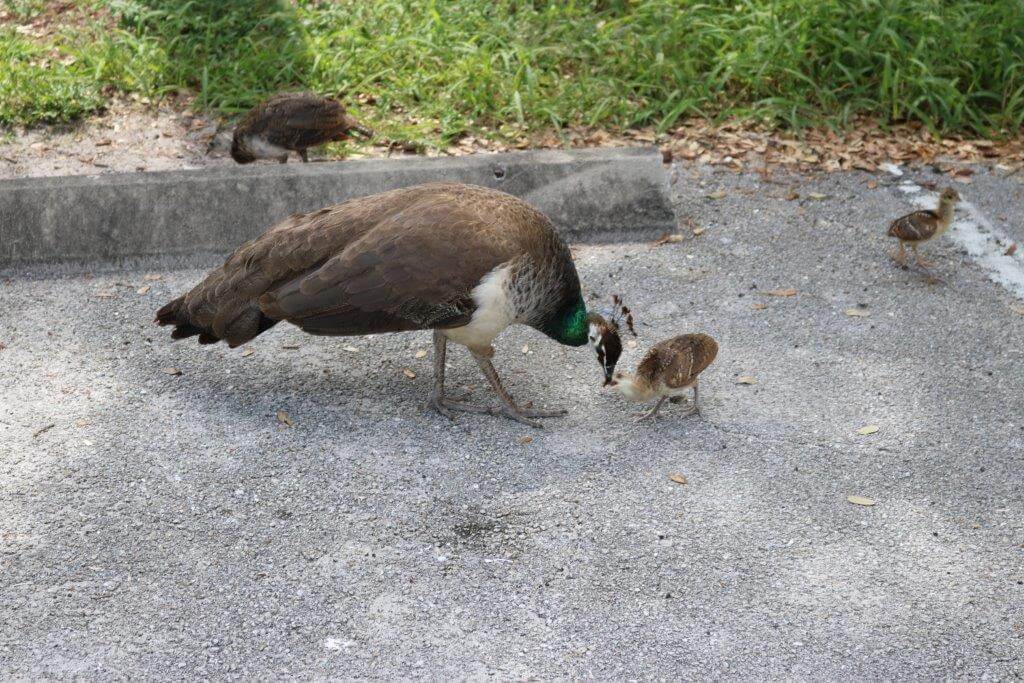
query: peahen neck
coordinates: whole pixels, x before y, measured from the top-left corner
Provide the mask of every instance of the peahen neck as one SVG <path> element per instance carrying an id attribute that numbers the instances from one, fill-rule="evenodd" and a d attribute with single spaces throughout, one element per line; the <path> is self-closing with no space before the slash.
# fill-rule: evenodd
<path id="1" fill-rule="evenodd" d="M 581 296 L 574 301 L 561 308 L 543 322 L 538 328 L 542 332 L 562 344 L 572 346 L 580 346 L 588 342 L 588 327 L 586 306 Z"/>

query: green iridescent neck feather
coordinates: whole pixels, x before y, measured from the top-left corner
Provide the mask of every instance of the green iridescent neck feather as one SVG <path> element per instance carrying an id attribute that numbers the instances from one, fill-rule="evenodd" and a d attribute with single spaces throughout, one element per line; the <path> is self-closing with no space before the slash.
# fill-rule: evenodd
<path id="1" fill-rule="evenodd" d="M 539 328 L 542 332 L 562 344 L 572 346 L 580 346 L 588 342 L 588 327 L 586 306 L 581 296 L 573 303 L 561 309 L 547 320 Z"/>

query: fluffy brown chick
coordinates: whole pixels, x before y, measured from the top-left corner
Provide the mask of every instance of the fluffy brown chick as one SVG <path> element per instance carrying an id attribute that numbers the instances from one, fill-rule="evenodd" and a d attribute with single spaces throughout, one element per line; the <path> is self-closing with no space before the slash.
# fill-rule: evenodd
<path id="1" fill-rule="evenodd" d="M 297 151 L 303 162 L 308 162 L 307 148 L 344 139 L 354 132 L 368 139 L 374 133 L 347 114 L 343 105 L 335 100 L 310 93 L 281 93 L 270 98 L 250 110 L 235 127 L 230 143 L 230 154 L 237 163 L 244 164 L 260 159 L 275 159 L 285 164 L 290 151 Z M 210 144 L 211 151 L 224 143 L 222 136 L 217 136 Z"/>
<path id="2" fill-rule="evenodd" d="M 706 334 L 697 333 L 677 336 L 655 344 L 642 359 L 633 375 L 617 371 L 609 384 L 627 399 L 636 402 L 645 402 L 657 396 L 658 401 L 650 411 L 639 416 L 637 422 L 657 416 L 663 402 L 669 398 L 684 395 L 692 388 L 693 392 L 692 407 L 683 415 L 688 415 L 698 411 L 698 381 L 700 373 L 712 363 L 718 353 L 718 346 L 715 340 Z"/>
<path id="3" fill-rule="evenodd" d="M 909 245 L 914 254 L 915 262 L 922 267 L 930 267 L 931 263 L 922 259 L 917 250 L 918 245 L 940 236 L 950 227 L 954 216 L 955 205 L 961 199 L 955 189 L 948 187 L 942 190 L 936 210 L 917 211 L 898 218 L 891 223 L 887 235 L 899 239 L 899 251 L 892 257 L 901 265 L 906 265 L 906 255 L 905 246 Z"/>

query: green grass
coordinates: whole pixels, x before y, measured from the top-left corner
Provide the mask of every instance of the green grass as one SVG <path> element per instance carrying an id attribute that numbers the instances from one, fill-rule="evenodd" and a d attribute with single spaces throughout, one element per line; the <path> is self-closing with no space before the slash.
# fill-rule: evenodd
<path id="1" fill-rule="evenodd" d="M 781 126 L 844 125 L 865 114 L 884 124 L 917 119 L 934 131 L 987 135 L 1019 132 L 1024 119 L 1024 17 L 1019 0 L 610 0 L 333 0 L 81 0 L 112 10 L 117 27 L 70 30 L 42 48 L 75 57 L 75 64 L 53 71 L 32 66 L 33 56 L 18 59 L 12 85 L 0 74 L 0 122 L 29 123 L 77 116 L 99 105 L 95 96 L 104 85 L 154 98 L 172 90 L 194 90 L 197 106 L 226 114 L 239 113 L 276 89 L 304 87 L 331 94 L 371 94 L 377 102 L 359 112 L 385 135 L 440 145 L 465 133 L 507 138 L 523 130 L 574 125 L 666 128 L 688 115 L 752 118 Z M 32 53 L 25 40 L 9 31 L 0 33 L 0 56 Z M 38 0 L 6 0 L 29 6 Z"/>

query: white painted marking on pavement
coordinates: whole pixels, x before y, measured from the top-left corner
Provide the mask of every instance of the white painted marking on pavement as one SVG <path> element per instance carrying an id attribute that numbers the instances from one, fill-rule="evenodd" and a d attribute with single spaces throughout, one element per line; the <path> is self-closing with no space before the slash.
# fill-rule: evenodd
<path id="1" fill-rule="evenodd" d="M 1016 254 L 1007 256 L 1004 251 L 1015 241 L 995 227 L 974 204 L 962 198 L 957 207 L 958 212 L 967 213 L 968 218 L 956 218 L 946 235 L 961 247 L 986 270 L 989 279 L 1001 286 L 1020 299 L 1024 299 L 1024 256 Z M 913 195 L 912 201 L 918 208 L 934 210 L 938 200 L 937 193 L 923 192 L 921 187 L 909 181 L 904 181 L 897 187 L 906 194 Z"/>

